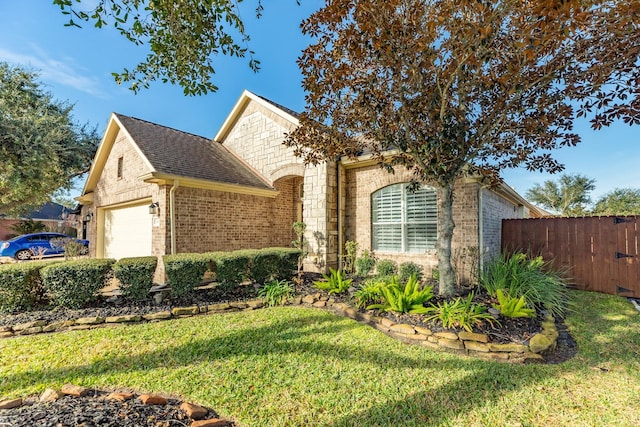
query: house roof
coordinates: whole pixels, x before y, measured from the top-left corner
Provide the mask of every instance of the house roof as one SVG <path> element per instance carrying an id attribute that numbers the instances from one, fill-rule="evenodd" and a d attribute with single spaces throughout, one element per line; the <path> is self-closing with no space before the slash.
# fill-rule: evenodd
<path id="1" fill-rule="evenodd" d="M 164 174 L 210 181 L 268 189 L 273 188 L 221 144 L 214 142 L 207 138 L 174 129 L 132 117 L 114 113 L 114 115 L 124 127 L 149 163 L 154 172 Z"/>
<path id="2" fill-rule="evenodd" d="M 207 188 L 230 192 L 259 195 L 273 198 L 278 193 L 267 181 L 224 146 L 207 138 L 118 113 L 112 113 L 103 137 L 95 156 L 81 196 L 76 199 L 83 203 L 91 203 L 93 194 L 103 169 L 119 132 L 125 133 L 142 160 L 150 171 L 138 178 L 146 182 L 161 184 L 175 184 L 179 182 L 181 186 Z"/>

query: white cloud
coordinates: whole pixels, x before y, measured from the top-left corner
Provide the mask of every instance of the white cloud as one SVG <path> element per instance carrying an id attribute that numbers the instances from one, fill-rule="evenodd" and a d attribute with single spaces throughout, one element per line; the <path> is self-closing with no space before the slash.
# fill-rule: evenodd
<path id="1" fill-rule="evenodd" d="M 69 58 L 60 59 L 51 57 L 48 53 L 44 51 L 35 45 L 31 45 L 31 53 L 21 53 L 0 48 L 0 60 L 22 66 L 27 66 L 38 72 L 42 80 L 46 82 L 63 85 L 96 97 L 104 99 L 110 98 L 107 92 L 102 90 L 99 79 L 81 73 L 82 67 L 77 65 L 73 59 Z"/>

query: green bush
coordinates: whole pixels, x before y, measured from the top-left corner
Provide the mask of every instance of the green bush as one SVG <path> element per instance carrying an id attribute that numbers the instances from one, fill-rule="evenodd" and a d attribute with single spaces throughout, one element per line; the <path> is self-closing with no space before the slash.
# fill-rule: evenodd
<path id="1" fill-rule="evenodd" d="M 419 281 L 412 275 L 403 287 L 399 285 L 397 277 L 394 276 L 389 283 L 383 283 L 378 286 L 379 291 L 382 298 L 382 303 L 370 305 L 366 309 L 380 309 L 384 311 L 391 312 L 421 314 L 426 313 L 427 308 L 422 305 L 433 297 L 433 286 L 426 286 L 421 289 Z"/>
<path id="2" fill-rule="evenodd" d="M 313 282 L 315 287 L 322 290 L 327 290 L 329 294 L 337 293 L 337 294 L 345 292 L 349 288 L 351 283 L 353 279 L 344 279 L 342 271 L 329 268 L 331 274 L 322 274 L 324 280 Z"/>
<path id="3" fill-rule="evenodd" d="M 375 259 L 372 255 L 368 250 L 363 250 L 363 251 L 360 257 L 356 259 L 355 263 L 356 273 L 361 276 L 368 276 L 375 267 L 376 263 Z"/>
<path id="4" fill-rule="evenodd" d="M 352 274 L 355 272 L 355 262 L 357 257 L 357 253 L 359 248 L 359 244 L 355 241 L 347 241 L 344 245 L 345 249 L 345 253 L 343 257 L 343 269 L 345 273 Z"/>
<path id="5" fill-rule="evenodd" d="M 533 309 L 527 308 L 525 299 L 523 296 L 519 297 L 513 297 L 505 293 L 502 289 L 498 289 L 496 294 L 499 304 L 492 304 L 494 308 L 498 309 L 503 316 L 512 318 L 529 317 L 535 317 L 535 310 Z"/>
<path id="6" fill-rule="evenodd" d="M 252 258 L 250 273 L 251 280 L 261 284 L 265 284 L 278 277 L 279 267 L 281 260 L 281 255 L 274 251 L 256 250 Z"/>
<path id="7" fill-rule="evenodd" d="M 363 284 L 354 292 L 353 296 L 356 307 L 363 308 L 371 305 L 380 303 L 382 296 L 380 290 L 380 286 L 385 284 L 379 281 L 373 280 L 369 280 Z"/>
<path id="8" fill-rule="evenodd" d="M 376 269 L 378 276 L 393 276 L 397 274 L 397 264 L 395 261 L 388 259 L 381 259 L 377 264 Z"/>
<path id="9" fill-rule="evenodd" d="M 292 277 L 297 269 L 298 263 L 302 253 L 299 249 L 295 248 L 271 248 L 277 252 L 280 257 L 280 261 L 278 269 L 277 278 L 282 279 L 288 279 Z"/>
<path id="10" fill-rule="evenodd" d="M 125 298 L 138 301 L 146 299 L 149 295 L 149 291 L 153 285 L 153 278 L 157 264 L 157 257 L 153 256 L 141 257 L 123 258 L 116 262 L 113 268 L 113 273 L 120 283 L 120 290 Z"/>
<path id="11" fill-rule="evenodd" d="M 494 319 L 484 306 L 472 302 L 473 296 L 471 292 L 466 299 L 458 298 L 452 301 L 442 301 L 435 306 L 433 305 L 427 308 L 427 313 L 431 314 L 426 320 L 440 320 L 444 328 L 456 328 L 460 327 L 471 332 L 474 325 L 480 326 L 486 321 L 493 325 Z"/>
<path id="12" fill-rule="evenodd" d="M 51 264 L 51 262 L 29 262 L 27 263 L 21 263 L 0 265 L 0 312 L 15 312 L 21 310 L 27 310 L 34 309 L 45 301 L 44 290 L 40 274 L 40 270 L 44 267 Z"/>
<path id="13" fill-rule="evenodd" d="M 531 307 L 547 310 L 554 318 L 563 316 L 568 306 L 568 289 L 566 285 L 566 278 L 563 272 L 554 270 L 549 262 L 545 262 L 540 256 L 530 259 L 525 253 L 517 253 L 509 257 L 503 254 L 495 258 L 484 267 L 480 282 L 490 295 L 496 297 L 498 289 L 503 289 L 505 293 L 514 298 L 524 297 L 527 304 Z"/>
<path id="14" fill-rule="evenodd" d="M 111 267 L 116 261 L 112 259 L 83 259 L 52 264 L 42 268 L 41 273 L 43 285 L 52 303 L 56 306 L 70 308 L 80 308 L 97 299 L 98 291 L 107 285 L 107 282 L 111 276 Z"/>
<path id="15" fill-rule="evenodd" d="M 415 275 L 417 280 L 421 281 L 423 277 L 423 267 L 416 263 L 409 261 L 400 264 L 398 268 L 398 274 L 400 282 L 406 282 L 410 277 Z"/>
<path id="16" fill-rule="evenodd" d="M 187 253 L 189 254 L 181 254 L 167 255 L 163 256 L 165 270 L 173 296 L 178 298 L 187 295 L 200 285 L 205 272 L 211 269 L 212 257 L 212 253 L 202 254 Z"/>
<path id="17" fill-rule="evenodd" d="M 286 300 L 294 295 L 295 291 L 293 285 L 289 282 L 285 280 L 274 280 L 267 283 L 258 291 L 258 296 L 264 299 L 265 306 L 272 306 L 283 305 Z"/>
<path id="18" fill-rule="evenodd" d="M 216 280 L 222 287 L 230 289 L 238 285 L 249 276 L 249 271 L 251 255 L 250 251 L 241 250 L 230 252 L 217 252 L 212 258 L 214 262 L 215 268 L 214 268 Z"/>

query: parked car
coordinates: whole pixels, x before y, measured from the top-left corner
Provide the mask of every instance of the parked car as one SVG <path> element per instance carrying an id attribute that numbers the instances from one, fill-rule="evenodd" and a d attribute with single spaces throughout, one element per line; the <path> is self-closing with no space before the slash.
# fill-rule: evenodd
<path id="1" fill-rule="evenodd" d="M 27 234 L 15 237 L 0 244 L 0 257 L 12 257 L 18 260 L 27 260 L 40 255 L 48 257 L 53 256 L 60 256 L 64 255 L 65 249 L 65 244 L 70 241 L 75 241 L 83 246 L 80 252 L 81 256 L 88 253 L 89 240 L 77 239 L 64 234 L 51 232 L 43 232 L 38 233 Z"/>

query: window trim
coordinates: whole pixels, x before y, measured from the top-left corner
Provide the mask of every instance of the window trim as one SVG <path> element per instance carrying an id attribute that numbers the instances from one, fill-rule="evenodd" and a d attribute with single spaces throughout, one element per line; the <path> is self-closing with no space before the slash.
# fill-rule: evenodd
<path id="1" fill-rule="evenodd" d="M 117 179 L 122 179 L 123 177 L 123 156 L 120 156 L 117 160 Z"/>
<path id="2" fill-rule="evenodd" d="M 430 210 L 433 209 L 435 213 L 434 219 L 425 218 L 425 220 L 420 222 L 412 221 L 408 221 L 407 216 L 409 211 L 408 200 L 408 195 L 413 193 L 408 192 L 409 183 L 403 182 L 388 185 L 378 189 L 370 195 L 371 208 L 370 217 L 371 249 L 378 252 L 389 253 L 416 254 L 429 252 L 436 250 L 437 240 L 438 210 L 437 195 L 435 188 L 423 184 L 418 191 L 422 190 L 426 190 L 430 192 L 434 198 L 433 206 L 427 205 Z M 400 212 L 401 218 L 399 222 L 385 221 L 374 222 L 374 216 L 376 208 L 376 196 L 382 191 L 391 187 L 396 187 L 400 185 Z M 376 246 L 376 235 L 374 230 L 376 226 L 380 227 L 386 225 L 400 226 L 400 246 L 399 250 L 391 249 L 381 249 Z M 428 238 L 429 236 L 429 229 L 435 227 L 435 235 L 433 236 L 432 245 L 427 245 L 426 249 L 412 250 L 408 250 L 409 243 L 408 236 L 408 226 L 412 225 L 422 225 Z"/>

